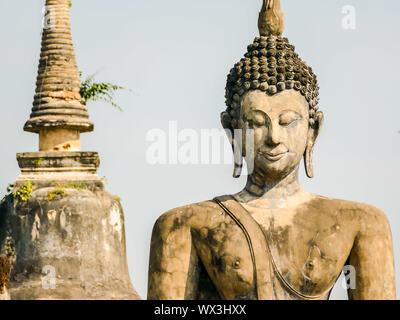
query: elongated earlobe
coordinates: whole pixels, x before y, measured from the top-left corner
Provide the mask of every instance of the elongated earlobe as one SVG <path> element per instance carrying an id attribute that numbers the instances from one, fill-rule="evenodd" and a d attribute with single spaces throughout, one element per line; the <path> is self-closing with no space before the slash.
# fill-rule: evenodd
<path id="1" fill-rule="evenodd" d="M 243 159 L 241 147 L 238 142 L 234 139 L 232 139 L 232 145 L 234 157 L 234 167 L 233 176 L 234 178 L 238 178 L 241 176 L 243 164 Z"/>
<path id="2" fill-rule="evenodd" d="M 245 141 L 243 137 L 243 132 L 246 130 L 240 129 L 236 129 L 232 131 L 234 132 L 232 140 L 232 145 L 234 157 L 234 169 L 233 176 L 234 178 L 238 178 L 240 177 L 242 173 L 243 163 L 243 157 L 245 157 Z"/>
<path id="3" fill-rule="evenodd" d="M 230 142 L 232 147 L 234 158 L 234 166 L 233 177 L 238 178 L 241 176 L 243 164 L 242 145 L 241 141 L 243 137 L 234 135 L 238 132 L 232 128 L 232 117 L 226 112 L 221 112 L 221 123 Z"/>
<path id="4" fill-rule="evenodd" d="M 313 125 L 309 130 L 307 144 L 304 155 L 304 159 L 305 169 L 306 173 L 309 178 L 313 178 L 314 176 L 313 163 L 313 152 L 315 144 L 316 141 L 320 133 L 324 119 L 324 116 L 322 111 L 318 111 L 315 117 L 315 121 Z"/>
<path id="5" fill-rule="evenodd" d="M 312 155 L 313 157 L 313 147 L 311 148 L 310 149 L 307 145 L 304 155 L 304 159 L 306 174 L 309 178 L 313 178 L 314 177 L 313 162 Z"/>

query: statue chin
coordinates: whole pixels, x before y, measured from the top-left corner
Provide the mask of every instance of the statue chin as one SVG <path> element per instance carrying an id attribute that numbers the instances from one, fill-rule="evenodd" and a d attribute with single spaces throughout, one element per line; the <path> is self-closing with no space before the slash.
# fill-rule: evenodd
<path id="1" fill-rule="evenodd" d="M 285 178 L 293 172 L 297 170 L 299 166 L 300 160 L 296 159 L 294 155 L 288 153 L 277 159 L 267 159 L 266 157 L 261 155 L 256 157 L 254 163 L 254 173 L 251 175 L 262 177 L 265 182 L 278 182 Z"/>

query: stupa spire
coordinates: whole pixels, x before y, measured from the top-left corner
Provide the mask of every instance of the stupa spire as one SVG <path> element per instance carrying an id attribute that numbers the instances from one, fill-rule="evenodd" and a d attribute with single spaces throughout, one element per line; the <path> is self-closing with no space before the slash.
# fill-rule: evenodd
<path id="1" fill-rule="evenodd" d="M 69 0 L 46 0 L 46 11 L 45 22 L 43 30 L 39 66 L 32 112 L 24 127 L 24 131 L 39 133 L 39 146 L 41 151 L 75 151 L 80 149 L 79 133 L 93 131 L 93 125 L 89 120 L 89 115 L 80 95 L 80 80 L 72 40 L 70 24 Z"/>
<path id="2" fill-rule="evenodd" d="M 281 9 L 280 0 L 263 0 L 263 3 L 261 11 L 259 15 L 258 25 L 259 31 L 261 36 L 281 36 L 283 32 L 284 28 L 284 17 L 283 13 Z"/>

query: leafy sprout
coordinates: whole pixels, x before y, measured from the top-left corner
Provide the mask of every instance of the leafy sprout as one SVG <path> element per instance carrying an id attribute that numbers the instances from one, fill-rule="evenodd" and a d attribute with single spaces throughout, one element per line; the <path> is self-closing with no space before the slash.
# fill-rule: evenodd
<path id="1" fill-rule="evenodd" d="M 31 182 L 30 181 L 26 181 L 24 185 L 20 188 L 15 191 L 14 193 L 14 197 L 24 201 L 30 200 L 30 197 L 33 190 L 33 186 Z M 9 190 L 9 188 L 6 189 Z"/>
<path id="2" fill-rule="evenodd" d="M 115 92 L 119 90 L 130 90 L 121 86 L 113 84 L 106 82 L 95 82 L 94 78 L 95 74 L 93 74 L 88 76 L 85 80 L 81 81 L 80 94 L 85 104 L 88 101 L 103 101 L 110 104 L 121 111 L 122 111 L 122 108 L 114 102 Z M 82 74 L 80 71 L 80 76 L 82 79 Z"/>
<path id="3" fill-rule="evenodd" d="M 14 184 L 8 184 L 7 189 L 7 193 L 4 198 L 0 201 L 0 206 L 6 203 L 12 203 L 14 199 L 18 199 L 22 201 L 26 201 L 30 200 L 31 194 L 33 190 L 33 186 L 31 182 L 27 180 L 22 187 L 20 187 L 15 190 L 14 189 Z"/>

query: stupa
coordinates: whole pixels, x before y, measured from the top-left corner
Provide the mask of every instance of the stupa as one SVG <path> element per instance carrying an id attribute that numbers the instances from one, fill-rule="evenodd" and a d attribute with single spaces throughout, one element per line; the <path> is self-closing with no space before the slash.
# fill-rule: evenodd
<path id="1" fill-rule="evenodd" d="M 0 252 L 6 254 L 11 264 L 11 278 L 10 287 L 12 299 L 140 299 L 131 283 L 127 264 L 123 210 L 118 197 L 107 192 L 103 182 L 96 173 L 100 163 L 98 152 L 81 152 L 80 133 L 94 131 L 86 106 L 80 95 L 80 83 L 70 28 L 70 9 L 68 0 L 46 0 L 46 20 L 42 35 L 40 60 L 32 112 L 24 127 L 25 131 L 37 133 L 39 137 L 39 151 L 16 154 L 21 173 L 14 184 L 13 200 L 4 205 L 0 213 Z"/>

